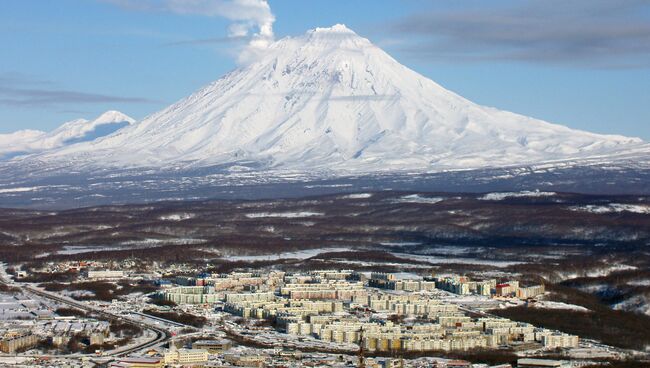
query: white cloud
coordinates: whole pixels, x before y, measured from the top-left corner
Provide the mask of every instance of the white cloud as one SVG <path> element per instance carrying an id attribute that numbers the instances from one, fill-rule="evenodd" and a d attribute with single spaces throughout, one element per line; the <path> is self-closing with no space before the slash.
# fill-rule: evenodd
<path id="1" fill-rule="evenodd" d="M 228 30 L 228 36 L 234 38 L 250 37 L 250 42 L 242 51 L 239 56 L 239 62 L 246 62 L 268 46 L 274 40 L 273 25 L 275 19 L 267 0 L 104 0 L 107 2 L 128 9 L 146 11 L 162 11 L 180 14 L 186 14 L 201 15 L 213 17 L 222 17 L 233 21 Z"/>

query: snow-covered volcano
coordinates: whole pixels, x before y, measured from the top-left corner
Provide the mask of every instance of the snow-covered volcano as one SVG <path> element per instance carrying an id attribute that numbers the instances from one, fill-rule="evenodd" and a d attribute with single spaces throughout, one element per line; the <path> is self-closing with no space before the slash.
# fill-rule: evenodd
<path id="1" fill-rule="evenodd" d="M 47 132 L 35 130 L 23 130 L 7 134 L 0 134 L 0 159 L 35 153 L 43 152 L 82 142 L 87 142 L 95 140 L 104 136 L 109 135 L 122 128 L 135 122 L 135 120 L 124 114 L 118 111 L 108 111 L 93 120 L 78 119 L 67 122 L 51 132 Z"/>
<path id="2" fill-rule="evenodd" d="M 236 70 L 179 102 L 107 137 L 42 154 L 38 158 L 39 162 L 59 161 L 101 167 L 197 167 L 224 164 L 286 169 L 361 172 L 401 170 L 433 170 L 506 166 L 614 155 L 624 152 L 650 152 L 647 145 L 638 138 L 594 134 L 475 104 L 402 65 L 382 50 L 343 25 L 336 25 L 330 28 L 317 28 L 300 37 L 288 37 L 273 43 L 258 61 Z"/>

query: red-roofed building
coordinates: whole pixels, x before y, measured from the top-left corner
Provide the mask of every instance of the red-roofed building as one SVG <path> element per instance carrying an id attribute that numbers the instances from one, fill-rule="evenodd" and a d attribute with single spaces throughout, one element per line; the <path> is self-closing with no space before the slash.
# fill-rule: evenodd
<path id="1" fill-rule="evenodd" d="M 130 357 L 121 359 L 117 362 L 110 365 L 111 368 L 160 368 L 164 367 L 164 362 L 162 358 L 144 357 Z"/>

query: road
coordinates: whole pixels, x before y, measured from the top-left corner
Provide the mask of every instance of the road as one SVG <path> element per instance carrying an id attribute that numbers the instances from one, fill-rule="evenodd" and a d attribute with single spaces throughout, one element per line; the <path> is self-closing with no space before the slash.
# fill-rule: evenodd
<path id="1" fill-rule="evenodd" d="M 109 355 L 119 357 L 126 356 L 134 352 L 158 345 L 168 340 L 172 336 L 169 332 L 156 326 L 151 325 L 122 316 L 91 307 L 82 303 L 65 298 L 42 290 L 31 286 L 24 286 L 23 289 L 40 296 L 66 305 L 93 313 L 108 319 L 116 319 L 142 328 L 151 330 L 156 333 L 156 338 L 147 342 L 142 343 L 127 349 L 119 350 Z"/>
<path id="2" fill-rule="evenodd" d="M 152 330 L 155 334 L 155 338 L 124 349 L 116 349 L 105 356 L 118 357 L 123 357 L 141 350 L 159 345 L 165 342 L 171 338 L 169 331 L 160 328 L 160 327 L 108 312 L 92 307 L 80 302 L 54 294 L 32 286 L 15 283 L 7 276 L 5 269 L 5 264 L 0 264 L 0 283 L 19 288 L 28 292 L 53 301 L 98 315 L 107 319 L 119 320 L 146 330 Z"/>

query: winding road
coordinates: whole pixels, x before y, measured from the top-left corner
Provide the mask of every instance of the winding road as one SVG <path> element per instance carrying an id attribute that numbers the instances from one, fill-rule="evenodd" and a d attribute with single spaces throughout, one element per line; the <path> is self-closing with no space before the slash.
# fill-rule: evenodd
<path id="1" fill-rule="evenodd" d="M 56 302 L 65 305 L 96 314 L 109 320 L 118 320 L 136 326 L 145 330 L 149 330 L 155 332 L 155 338 L 123 349 L 117 349 L 104 356 L 117 358 L 127 356 L 133 353 L 162 344 L 171 338 L 171 332 L 154 325 L 149 324 L 92 307 L 80 302 L 51 293 L 29 285 L 21 285 L 10 280 L 6 273 L 4 264 L 0 264 L 0 284 L 4 284 L 8 286 L 17 287 L 25 291 Z M 65 358 L 65 356 L 55 356 L 58 357 Z"/>

